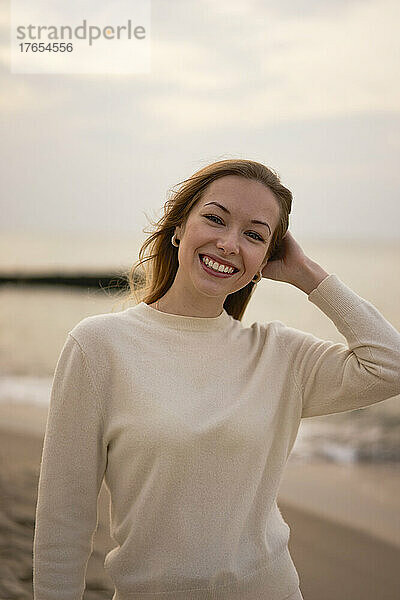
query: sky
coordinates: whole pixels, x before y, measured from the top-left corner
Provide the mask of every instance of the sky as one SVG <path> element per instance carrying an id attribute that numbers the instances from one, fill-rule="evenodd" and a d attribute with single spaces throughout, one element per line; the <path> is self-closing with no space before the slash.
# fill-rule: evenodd
<path id="1" fill-rule="evenodd" d="M 2 214 L 0 231 L 57 234 L 80 233 L 142 236 L 150 221 L 159 218 L 172 187 L 208 163 L 227 158 L 249 158 L 273 167 L 294 196 L 289 228 L 299 236 L 321 239 L 399 240 L 400 198 L 400 39 L 398 33 L 400 6 L 397 0 L 218 0 L 151 0 L 151 72 L 140 74 L 14 74 L 9 70 L 9 2 L 0 4 L 0 166 Z"/>

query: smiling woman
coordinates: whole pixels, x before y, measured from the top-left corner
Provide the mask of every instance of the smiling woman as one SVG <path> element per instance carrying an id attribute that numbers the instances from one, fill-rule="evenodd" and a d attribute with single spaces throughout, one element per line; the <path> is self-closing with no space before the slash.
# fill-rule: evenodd
<path id="1" fill-rule="evenodd" d="M 75 600 L 83 595 L 85 571 L 97 522 L 96 504 L 103 477 L 110 494 L 110 532 L 117 545 L 106 554 L 104 565 L 116 588 L 114 599 L 179 600 L 302 600 L 299 577 L 289 551 L 290 527 L 284 520 L 277 504 L 278 489 L 302 418 L 351 411 L 400 394 L 400 335 L 373 305 L 348 288 L 334 273 L 330 274 L 306 256 L 287 229 L 292 196 L 270 169 L 252 161 L 235 160 L 216 162 L 190 177 L 166 204 L 165 214 L 141 250 L 151 249 L 143 301 L 121 312 L 88 316 L 69 332 L 56 368 L 47 423 L 39 483 L 34 544 L 34 600 Z M 346 339 L 346 344 L 321 339 L 276 320 L 245 325 L 239 321 L 261 272 L 263 276 L 297 285 L 331 320 Z M 272 260 L 280 248 L 282 256 Z"/>
<path id="2" fill-rule="evenodd" d="M 139 258 L 128 274 L 130 290 L 127 300 L 143 301 L 164 311 L 176 314 L 198 316 L 216 316 L 224 309 L 237 320 L 241 320 L 256 284 L 261 278 L 261 272 L 266 263 L 279 257 L 280 244 L 288 229 L 293 194 L 280 182 L 279 174 L 259 162 L 242 159 L 221 160 L 206 166 L 178 184 L 178 188 L 164 205 L 164 216 L 154 224 L 155 231 L 146 239 L 139 252 Z M 220 265 L 231 266 L 238 270 L 231 274 L 221 274 Z M 205 264 L 199 260 L 200 255 L 207 255 L 213 263 Z"/>

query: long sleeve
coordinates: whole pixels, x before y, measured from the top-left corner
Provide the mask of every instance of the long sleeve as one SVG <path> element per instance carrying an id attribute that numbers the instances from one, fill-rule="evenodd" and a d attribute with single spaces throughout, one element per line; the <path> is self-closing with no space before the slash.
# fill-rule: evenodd
<path id="1" fill-rule="evenodd" d="M 87 565 L 93 547 L 93 537 L 97 524 L 97 501 L 107 461 L 107 450 L 103 441 L 103 418 L 99 401 L 85 353 L 72 335 L 68 334 L 55 369 L 43 448 L 37 500 L 33 555 L 33 576 L 34 600 L 81 600 L 84 590 Z"/>
<path id="2" fill-rule="evenodd" d="M 358 295 L 341 281 L 335 273 L 328 276 L 308 295 L 308 299 L 323 311 L 333 322 L 341 334 L 345 337 L 347 344 L 324 340 L 290 327 L 282 327 L 281 339 L 288 353 L 293 376 L 302 398 L 302 417 L 309 417 L 347 411 L 368 406 L 400 394 L 400 334 L 371 303 Z"/>

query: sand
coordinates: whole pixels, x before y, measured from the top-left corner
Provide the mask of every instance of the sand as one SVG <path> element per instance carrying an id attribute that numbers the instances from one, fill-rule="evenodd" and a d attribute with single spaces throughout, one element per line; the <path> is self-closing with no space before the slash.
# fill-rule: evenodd
<path id="1" fill-rule="evenodd" d="M 278 502 L 282 515 L 291 528 L 289 548 L 300 577 L 300 586 L 305 600 L 398 600 L 400 596 L 400 533 L 399 514 L 400 468 L 395 466 L 341 465 L 333 463 L 296 463 L 289 460 L 281 486 Z M 2 404 L 0 411 L 0 599 L 32 599 L 32 549 L 38 478 L 47 408 Z M 104 555 L 115 545 L 109 535 L 109 494 L 103 484 L 99 497 L 99 523 L 95 534 L 93 551 L 88 564 L 84 600 L 112 598 L 113 586 L 103 568 Z"/>

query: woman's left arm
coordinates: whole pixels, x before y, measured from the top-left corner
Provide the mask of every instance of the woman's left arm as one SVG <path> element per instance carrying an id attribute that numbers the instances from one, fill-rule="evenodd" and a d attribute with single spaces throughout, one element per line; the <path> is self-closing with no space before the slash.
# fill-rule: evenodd
<path id="1" fill-rule="evenodd" d="M 281 259 L 269 262 L 261 273 L 267 277 L 288 282 L 306 293 L 309 300 L 321 309 L 333 322 L 339 331 L 346 339 L 347 345 L 317 338 L 311 334 L 286 326 L 281 327 L 281 341 L 288 353 L 293 374 L 302 396 L 302 418 L 352 410 L 370 405 L 400 394 L 400 334 L 371 303 L 358 295 L 341 281 L 335 273 L 329 274 L 314 261 L 306 257 L 291 234 L 286 232 L 286 251 Z"/>

